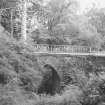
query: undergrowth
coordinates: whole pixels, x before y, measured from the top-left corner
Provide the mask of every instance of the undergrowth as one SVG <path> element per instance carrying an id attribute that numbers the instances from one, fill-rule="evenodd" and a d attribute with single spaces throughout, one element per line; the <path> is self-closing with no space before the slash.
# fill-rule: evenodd
<path id="1" fill-rule="evenodd" d="M 28 47 L 23 43 L 22 42 L 18 42 L 11 38 L 7 34 L 1 33 L 0 34 L 0 105 L 102 105 L 105 101 L 105 80 L 104 75 L 105 75 L 104 71 L 100 73 L 95 73 L 96 71 L 95 66 L 98 63 L 86 58 L 86 61 L 82 61 L 81 57 L 70 57 L 70 59 L 64 58 L 43 56 L 41 57 L 34 55 L 33 51 L 33 47 L 28 45 Z M 65 78 L 68 80 L 70 76 L 72 78 L 72 82 L 66 82 L 64 88 L 63 86 L 62 92 L 58 94 L 58 93 L 53 96 L 48 95 L 44 94 L 38 95 L 37 92 L 38 87 L 41 82 L 43 78 L 43 72 L 44 72 L 42 67 L 45 63 L 49 63 L 48 62 L 54 66 L 61 74 L 62 82 L 64 82 Z M 87 68 L 86 64 L 87 65 L 89 66 Z"/>

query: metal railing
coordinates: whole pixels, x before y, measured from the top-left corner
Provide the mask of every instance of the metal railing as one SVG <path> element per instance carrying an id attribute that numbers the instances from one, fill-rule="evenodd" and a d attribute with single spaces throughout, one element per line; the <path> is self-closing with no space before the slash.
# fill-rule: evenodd
<path id="1" fill-rule="evenodd" d="M 72 53 L 96 53 L 100 52 L 100 49 L 96 48 L 93 48 L 85 46 L 79 46 L 65 45 L 55 45 L 41 44 L 35 44 L 34 46 L 34 50 L 35 52 L 39 52 L 40 54 L 40 52 L 45 53 L 69 53 L 67 54 Z"/>

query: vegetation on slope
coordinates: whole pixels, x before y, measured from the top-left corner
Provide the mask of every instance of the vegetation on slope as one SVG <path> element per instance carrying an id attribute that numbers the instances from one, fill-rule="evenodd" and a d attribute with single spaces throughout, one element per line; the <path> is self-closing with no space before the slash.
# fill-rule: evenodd
<path id="1" fill-rule="evenodd" d="M 14 39 L 10 38 L 6 31 L 4 31 L 0 33 L 0 105 L 24 105 L 22 104 L 29 105 L 70 105 L 97 105 L 103 103 L 105 100 L 104 101 L 105 93 L 104 95 L 105 89 L 104 83 L 105 81 L 104 74 L 105 76 L 104 69 L 104 65 L 105 60 L 104 58 L 92 57 L 69 57 L 47 56 L 37 56 L 32 53 L 32 49 L 29 49 L 31 48 L 26 46 L 21 42 L 16 42 Z M 52 96 L 44 94 L 40 95 L 37 94 L 37 91 L 38 87 L 43 79 L 43 75 L 44 71 L 43 66 L 48 63 L 51 65 L 56 69 L 59 74 L 62 81 L 61 82 L 63 83 L 61 88 L 61 92 L 56 94 Z"/>
<path id="2" fill-rule="evenodd" d="M 105 63 L 105 58 L 100 57 L 86 56 L 72 56 L 68 57 L 56 56 L 38 56 L 33 53 L 33 46 L 29 42 L 27 47 L 22 41 L 17 41 L 11 38 L 9 31 L 10 25 L 10 17 L 8 20 L 8 16 L 4 19 L 8 21 L 7 24 L 4 22 L 0 27 L 0 105 L 103 105 L 105 102 L 105 66 L 104 61 Z M 62 7 L 65 7 L 63 1 L 59 0 L 60 4 L 59 5 L 53 5 L 53 3 L 57 4 L 56 0 L 51 2 L 46 6 L 51 6 L 49 10 L 51 17 L 48 25 L 48 29 L 45 29 L 40 23 L 38 29 L 32 32 L 32 38 L 36 40 L 40 43 L 45 40 L 44 43 L 53 44 L 56 42 L 56 44 L 61 44 L 82 45 L 96 47 L 100 48 L 100 47 L 104 49 L 104 42 L 103 44 L 104 36 L 104 26 L 103 19 L 104 15 L 103 13 L 99 15 L 94 12 L 90 15 L 89 13 L 87 16 L 78 16 L 70 12 L 68 7 L 66 11 L 61 11 Z M 60 85 L 60 92 L 53 95 L 43 94 L 38 94 L 39 85 L 43 85 L 44 75 L 46 72 L 43 67 L 46 64 L 50 64 L 55 68 L 58 73 L 61 80 Z M 98 21 L 100 22 L 102 19 L 103 26 L 97 27 L 100 26 L 96 23 L 98 15 L 100 17 Z M 58 12 L 62 12 L 57 16 L 54 11 Z M 91 17 L 90 21 L 87 17 Z M 61 14 L 64 16 L 59 17 Z M 5 29 L 3 28 L 3 24 L 4 24 Z M 70 16 L 66 15 L 69 13 Z M 62 20 L 60 22 L 59 18 Z M 65 35 L 70 35 L 66 37 Z M 52 20 L 53 14 L 54 16 Z"/>

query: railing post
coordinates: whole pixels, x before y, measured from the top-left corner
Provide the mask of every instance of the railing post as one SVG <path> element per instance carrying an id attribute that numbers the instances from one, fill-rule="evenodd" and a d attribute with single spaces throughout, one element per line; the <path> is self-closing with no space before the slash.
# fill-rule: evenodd
<path id="1" fill-rule="evenodd" d="M 89 47 L 90 52 L 89 50 L 90 54 L 92 51 L 91 47 Z"/>

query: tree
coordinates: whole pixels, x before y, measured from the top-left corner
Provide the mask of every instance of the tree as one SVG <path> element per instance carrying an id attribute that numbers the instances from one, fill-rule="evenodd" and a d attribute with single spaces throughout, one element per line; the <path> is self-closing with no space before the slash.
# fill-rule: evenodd
<path id="1" fill-rule="evenodd" d="M 50 10 L 49 9 L 50 14 L 48 22 L 48 30 L 51 35 L 58 36 L 56 35 L 60 33 L 57 33 L 57 28 L 59 32 L 60 27 L 61 29 L 61 24 L 65 25 L 63 24 L 67 24 L 68 21 L 69 23 L 69 15 L 72 14 L 73 16 L 72 11 L 70 7 L 72 7 L 72 6 L 74 2 L 70 0 L 71 1 L 66 2 L 66 0 L 57 0 L 59 1 L 54 0 L 52 1 L 51 1 L 48 3 Z"/>
<path id="2" fill-rule="evenodd" d="M 42 21 L 41 20 L 42 24 L 44 19 L 45 24 L 43 24 L 44 26 L 39 25 L 38 29 L 40 33 L 39 36 L 39 38 L 44 37 L 42 38 L 46 39 L 49 44 L 53 44 L 53 43 L 55 39 L 56 44 L 55 42 L 56 45 L 58 41 L 59 44 L 66 44 L 64 43 L 68 40 L 65 40 L 65 35 L 67 30 L 65 30 L 65 29 L 70 22 L 69 19 L 71 17 L 73 17 L 71 16 L 75 14 L 73 14 L 72 5 L 75 4 L 75 3 L 70 0 L 69 2 L 66 2 L 66 0 L 62 1 L 64 0 L 57 0 L 59 1 L 53 0 L 55 1 L 49 1 L 48 4 L 47 4 L 44 6 L 40 5 L 40 6 L 34 4 L 34 10 L 37 11 L 36 14 L 40 21 L 41 19 Z M 39 6 L 38 7 L 38 8 L 35 7 Z M 40 9 L 40 13 L 39 11 Z"/>
<path id="3" fill-rule="evenodd" d="M 89 17 L 89 22 L 95 27 L 97 31 L 100 35 L 102 38 L 101 37 L 102 40 L 101 41 L 103 42 L 102 47 L 104 47 L 105 45 L 105 8 L 100 9 L 94 8 L 93 8 L 87 13 L 88 19 Z"/>
<path id="4" fill-rule="evenodd" d="M 7 8 L 16 7 L 16 2 L 19 0 L 0 0 L 0 8 Z"/>

